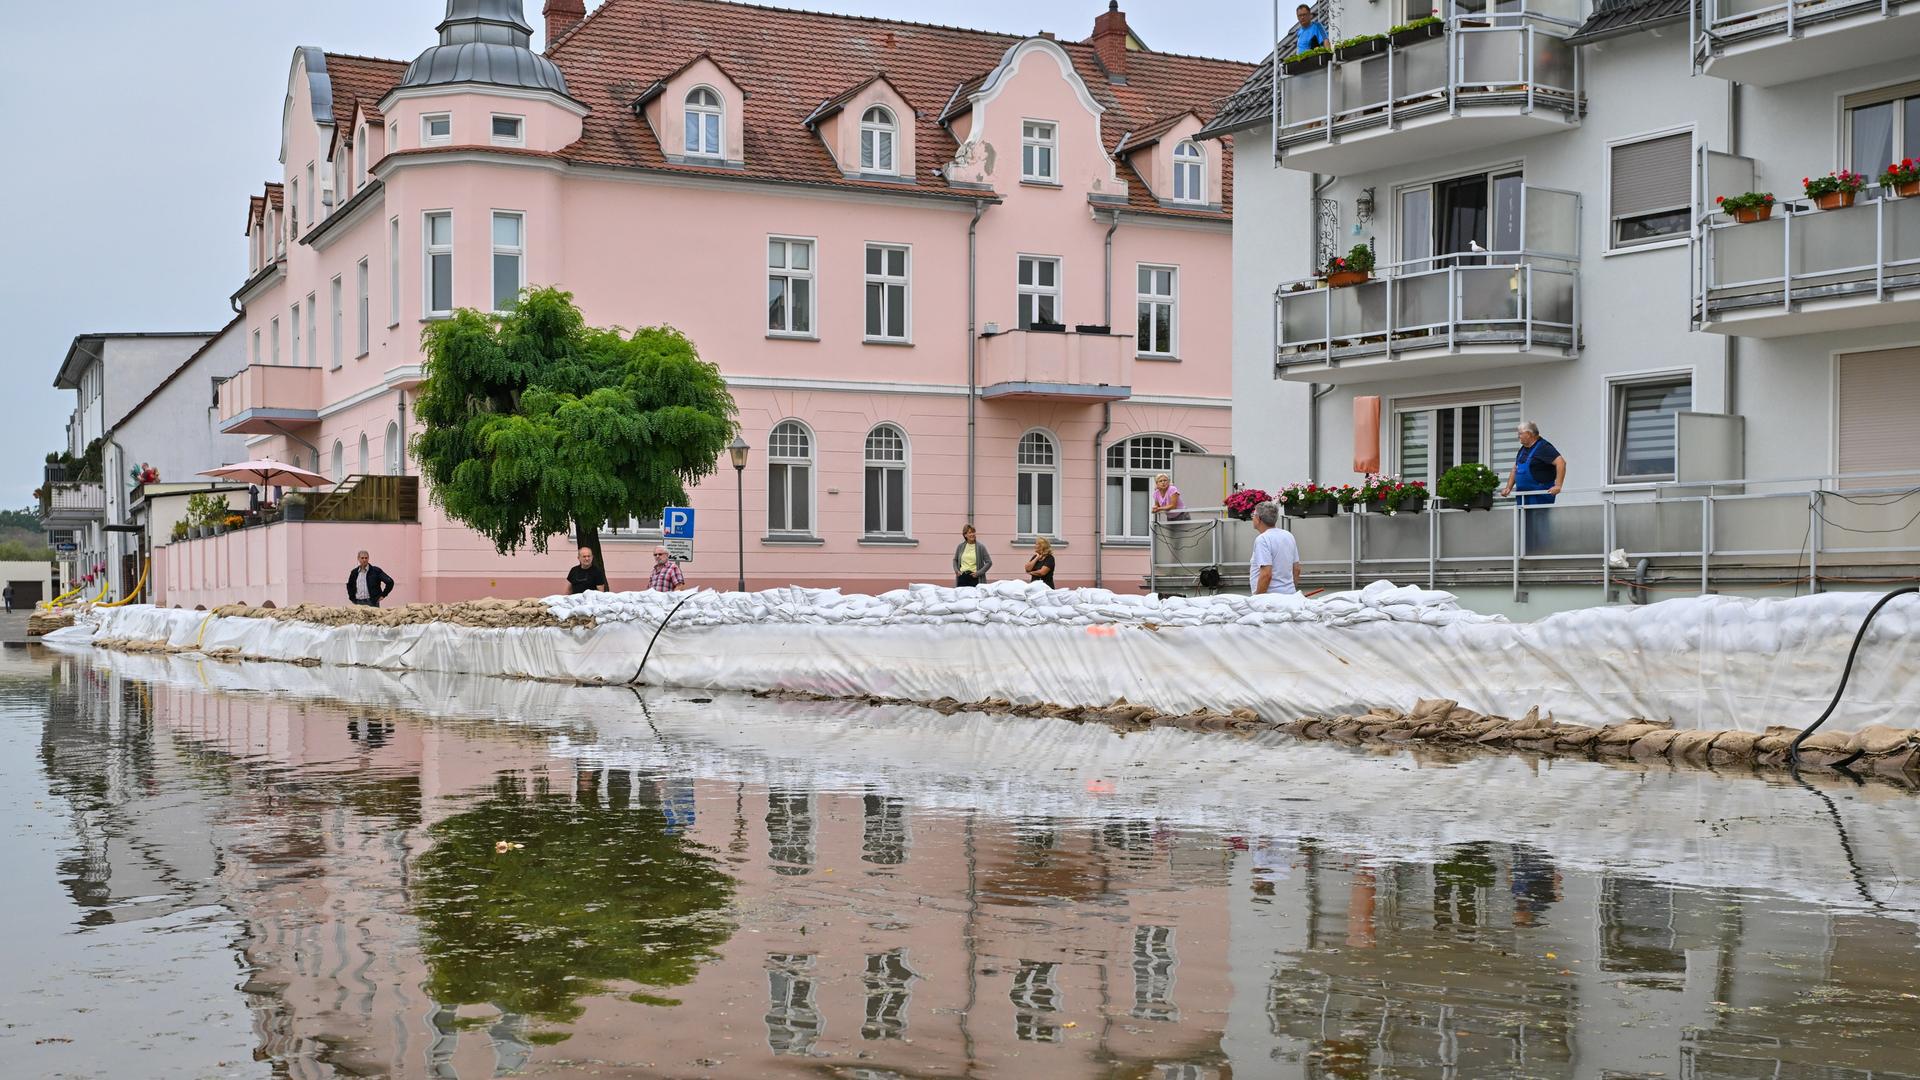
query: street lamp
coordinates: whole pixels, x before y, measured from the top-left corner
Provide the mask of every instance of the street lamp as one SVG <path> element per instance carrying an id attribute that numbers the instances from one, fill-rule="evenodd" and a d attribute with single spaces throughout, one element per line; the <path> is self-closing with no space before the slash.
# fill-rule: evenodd
<path id="1" fill-rule="evenodd" d="M 739 555 L 739 574 L 737 588 L 743 594 L 746 590 L 744 574 L 744 513 L 743 476 L 750 448 L 741 435 L 737 434 L 728 449 L 736 475 L 737 512 L 736 516 L 737 534 L 737 548 Z"/>

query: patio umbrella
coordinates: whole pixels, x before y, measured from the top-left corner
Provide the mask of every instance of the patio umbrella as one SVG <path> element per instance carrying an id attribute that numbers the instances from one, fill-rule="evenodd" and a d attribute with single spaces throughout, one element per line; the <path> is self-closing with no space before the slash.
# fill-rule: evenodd
<path id="1" fill-rule="evenodd" d="M 199 475 L 248 483 L 264 487 L 309 488 L 328 486 L 333 482 L 320 474 L 291 465 L 270 460 L 254 460 L 203 471 Z"/>

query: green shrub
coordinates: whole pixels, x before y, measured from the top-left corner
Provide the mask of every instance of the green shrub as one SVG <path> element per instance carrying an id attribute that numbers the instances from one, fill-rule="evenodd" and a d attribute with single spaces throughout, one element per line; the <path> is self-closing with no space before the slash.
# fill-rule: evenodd
<path id="1" fill-rule="evenodd" d="M 1500 485 L 1499 477 L 1485 463 L 1471 462 L 1455 466 L 1442 475 L 1436 486 L 1436 494 L 1454 504 L 1467 503 L 1482 495 L 1489 495 L 1496 491 Z"/>

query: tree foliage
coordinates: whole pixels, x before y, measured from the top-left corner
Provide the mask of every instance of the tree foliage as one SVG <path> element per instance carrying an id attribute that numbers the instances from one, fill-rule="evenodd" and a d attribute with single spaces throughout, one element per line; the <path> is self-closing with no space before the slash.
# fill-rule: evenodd
<path id="1" fill-rule="evenodd" d="M 583 544 L 597 548 L 601 523 L 658 515 L 664 506 L 685 504 L 687 486 L 712 473 L 735 431 L 735 405 L 716 366 L 701 360 L 691 339 L 667 326 L 634 330 L 588 327 L 570 294 L 553 287 L 525 292 L 513 311 L 499 316 L 463 309 L 424 332 L 425 374 L 414 410 L 423 427 L 412 443 L 433 500 L 450 515 L 488 537 L 504 555 L 527 543 L 543 553 L 550 537 L 576 529 Z"/>

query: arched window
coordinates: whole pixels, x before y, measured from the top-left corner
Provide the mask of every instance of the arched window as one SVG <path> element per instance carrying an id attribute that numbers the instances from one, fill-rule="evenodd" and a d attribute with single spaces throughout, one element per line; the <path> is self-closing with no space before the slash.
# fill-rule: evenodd
<path id="1" fill-rule="evenodd" d="M 883 423 L 873 428 L 867 435 L 864 452 L 865 478 L 865 503 L 864 532 L 870 536 L 905 536 L 907 532 L 907 444 L 903 432 L 895 425 Z"/>
<path id="2" fill-rule="evenodd" d="M 685 107 L 685 153 L 689 156 L 722 157 L 722 127 L 723 107 L 719 95 L 710 88 L 700 86 L 687 95 Z"/>
<path id="3" fill-rule="evenodd" d="M 405 471 L 402 459 L 402 451 L 398 421 L 390 421 L 386 431 L 383 458 L 383 470 L 388 475 L 402 475 Z"/>
<path id="4" fill-rule="evenodd" d="M 1019 441 L 1016 454 L 1017 484 L 1016 536 L 1057 536 L 1058 451 L 1054 439 L 1046 431 L 1028 431 Z"/>
<path id="5" fill-rule="evenodd" d="M 1205 161 L 1202 151 L 1192 140 L 1180 142 L 1174 152 L 1173 201 L 1199 203 L 1205 201 L 1204 185 Z"/>
<path id="6" fill-rule="evenodd" d="M 812 500 L 813 445 L 810 433 L 799 421 L 787 420 L 775 426 L 769 439 L 768 533 L 811 534 L 813 530 Z"/>
<path id="7" fill-rule="evenodd" d="M 340 440 L 336 440 L 332 446 L 331 457 L 331 477 L 336 483 L 344 478 L 344 468 L 345 462 L 344 447 Z"/>
<path id="8" fill-rule="evenodd" d="M 1106 458 L 1105 501 L 1106 538 L 1145 540 L 1150 535 L 1152 486 L 1157 475 L 1171 472 L 1173 455 L 1176 451 L 1201 452 L 1201 448 L 1185 440 L 1166 435 L 1137 435 L 1108 447 Z"/>
<path id="9" fill-rule="evenodd" d="M 358 472 L 364 475 L 370 473 L 369 460 L 369 440 L 364 432 L 359 436 L 358 451 Z"/>
<path id="10" fill-rule="evenodd" d="M 885 107 L 875 106 L 864 112 L 860 127 L 860 169 L 864 172 L 895 173 L 897 127 L 893 115 Z"/>

